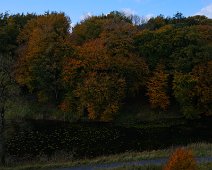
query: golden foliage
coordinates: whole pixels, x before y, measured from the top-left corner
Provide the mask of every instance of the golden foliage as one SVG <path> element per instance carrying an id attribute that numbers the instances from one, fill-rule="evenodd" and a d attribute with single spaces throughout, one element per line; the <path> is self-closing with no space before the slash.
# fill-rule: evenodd
<path id="1" fill-rule="evenodd" d="M 127 57 L 125 56 L 114 56 L 110 54 L 105 46 L 104 42 L 100 37 L 91 41 L 87 41 L 81 46 L 77 48 L 75 57 L 70 57 L 66 59 L 65 64 L 63 68 L 63 80 L 68 90 L 67 97 L 71 103 L 75 102 L 77 107 L 77 111 L 79 115 L 82 115 L 83 110 L 86 108 L 88 112 L 88 118 L 94 120 L 111 121 L 119 110 L 124 99 L 126 95 L 130 94 L 134 94 L 139 91 L 142 86 L 144 86 L 148 72 L 148 67 L 142 58 L 137 57 L 133 55 Z M 74 109 L 72 107 L 70 110 Z"/>
<path id="2" fill-rule="evenodd" d="M 47 99 L 52 97 L 53 100 L 57 100 L 59 92 L 61 88 L 61 83 L 60 76 L 62 68 L 63 59 L 66 55 L 70 53 L 71 48 L 68 43 L 69 31 L 68 33 L 69 25 L 69 20 L 64 14 L 60 13 L 51 13 L 53 14 L 48 14 L 37 17 L 29 21 L 21 32 L 18 38 L 18 41 L 20 45 L 19 52 L 20 57 L 18 59 L 16 66 L 16 79 L 19 84 L 27 86 L 30 90 L 37 93 L 38 99 L 40 101 L 46 101 Z"/>
<path id="3" fill-rule="evenodd" d="M 172 154 L 164 168 L 164 170 L 197 170 L 197 164 L 195 160 L 191 150 L 187 150 L 182 148 L 177 149 L 173 154 Z"/>
<path id="4" fill-rule="evenodd" d="M 169 102 L 169 97 L 167 93 L 168 83 L 168 74 L 166 74 L 163 67 L 164 67 L 163 65 L 159 64 L 156 68 L 154 72 L 153 73 L 152 77 L 150 77 L 147 83 L 147 95 L 149 96 L 149 100 L 152 107 L 153 108 L 160 108 L 164 110 L 165 110 L 168 108 L 170 101 Z"/>

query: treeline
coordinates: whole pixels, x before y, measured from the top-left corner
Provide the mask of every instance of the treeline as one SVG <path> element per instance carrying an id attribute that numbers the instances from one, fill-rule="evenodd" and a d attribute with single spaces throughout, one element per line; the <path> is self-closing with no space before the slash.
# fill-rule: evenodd
<path id="1" fill-rule="evenodd" d="M 6 13 L 0 15 L 0 106 L 3 112 L 19 93 L 28 103 L 36 103 L 37 112 L 47 118 L 54 117 L 52 109 L 57 109 L 58 118 L 79 120 L 83 118 L 100 121 L 112 121 L 123 106 L 128 104 L 127 100 L 143 94 L 152 109 L 165 112 L 178 102 L 182 114 L 187 118 L 191 118 L 212 114 L 212 19 L 202 16 L 185 17 L 179 12 L 171 18 L 160 15 L 151 19 L 147 22 L 137 24 L 138 16 L 127 17 L 119 12 L 112 12 L 108 15 L 94 16 L 86 19 L 77 24 L 73 29 L 70 28 L 71 20 L 63 13 L 54 12 L 41 15 L 31 14 L 22 14 L 10 15 Z"/>

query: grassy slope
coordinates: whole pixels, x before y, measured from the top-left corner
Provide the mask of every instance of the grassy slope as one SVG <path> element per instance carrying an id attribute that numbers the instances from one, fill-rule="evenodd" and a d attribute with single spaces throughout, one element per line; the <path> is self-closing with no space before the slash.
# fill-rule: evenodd
<path id="1" fill-rule="evenodd" d="M 83 160 L 74 161 L 66 162 L 54 160 L 54 161 L 46 163 L 32 163 L 24 165 L 20 165 L 4 167 L 0 167 L 1 170 L 27 170 L 48 169 L 62 167 L 69 167 L 83 165 L 101 164 L 103 163 L 122 162 L 137 161 L 147 159 L 155 159 L 160 158 L 169 157 L 172 152 L 177 148 L 172 148 L 171 148 L 164 150 L 157 150 L 141 152 L 132 152 L 114 155 L 109 156 L 105 157 L 104 156 L 93 159 Z M 185 147 L 191 149 L 192 149 L 195 156 L 198 157 L 212 157 L 212 144 L 208 144 L 199 143 L 195 144 L 192 144 Z M 136 168 L 140 168 L 142 170 L 141 168 L 146 168 L 144 167 L 136 167 L 135 166 L 135 170 L 137 170 Z M 126 168 L 122 170 L 124 170 L 130 167 L 123 167 Z M 211 165 L 207 165 L 210 166 L 211 168 Z M 202 169 L 205 170 L 207 169 Z"/>

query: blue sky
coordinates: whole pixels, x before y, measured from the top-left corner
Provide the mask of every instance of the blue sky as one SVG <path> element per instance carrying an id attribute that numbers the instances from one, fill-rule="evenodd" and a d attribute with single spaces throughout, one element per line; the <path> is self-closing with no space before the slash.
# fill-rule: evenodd
<path id="1" fill-rule="evenodd" d="M 73 23 L 79 22 L 83 18 L 87 15 L 98 15 L 103 13 L 106 14 L 110 12 L 115 10 L 120 11 L 124 11 L 127 13 L 131 13 L 146 17 L 152 16 L 156 16 L 160 14 L 167 16 L 173 16 L 177 11 L 181 12 L 186 16 L 191 16 L 197 14 L 203 14 L 212 19 L 212 0 L 0 0 L 0 13 L 8 11 L 8 12 L 13 14 L 18 13 L 34 12 L 40 14 L 46 11 L 52 11 L 65 12 L 71 19 Z"/>

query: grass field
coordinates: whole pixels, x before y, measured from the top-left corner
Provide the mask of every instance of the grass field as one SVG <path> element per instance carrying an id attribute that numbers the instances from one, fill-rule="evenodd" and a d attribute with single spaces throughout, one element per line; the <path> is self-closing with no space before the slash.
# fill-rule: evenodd
<path id="1" fill-rule="evenodd" d="M 106 156 L 99 157 L 92 159 L 77 160 L 61 161 L 63 160 L 58 161 L 56 156 L 53 161 L 52 160 L 48 162 L 32 162 L 24 164 L 18 165 L 19 164 L 13 165 L 8 165 L 5 167 L 0 167 L 1 170 L 36 170 L 40 169 L 44 170 L 48 169 L 64 167 L 70 167 L 84 165 L 89 165 L 102 164 L 118 162 L 127 162 L 134 161 L 147 160 L 152 159 L 165 158 L 169 157 L 172 152 L 177 148 L 175 147 L 171 147 L 171 148 L 163 150 L 158 150 L 139 152 L 128 152 L 121 154 Z M 197 143 L 195 144 L 191 144 L 184 147 L 191 149 L 196 157 L 212 157 L 212 143 Z M 132 167 L 122 167 L 114 170 L 122 170 L 120 169 L 126 170 L 128 169 L 133 170 L 131 169 L 140 170 L 161 170 L 161 166 L 136 166 Z M 205 164 L 199 165 L 201 169 L 202 170 L 208 170 L 212 169 L 212 165 L 211 163 L 209 164 Z"/>

